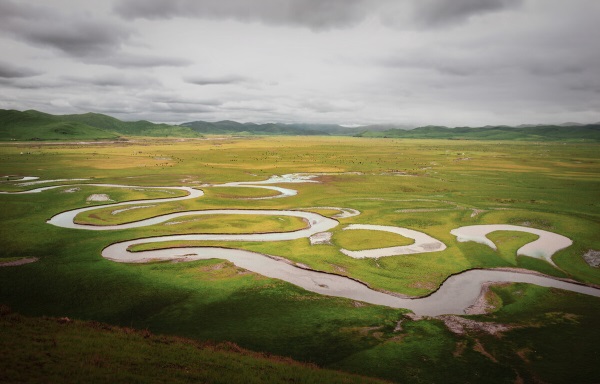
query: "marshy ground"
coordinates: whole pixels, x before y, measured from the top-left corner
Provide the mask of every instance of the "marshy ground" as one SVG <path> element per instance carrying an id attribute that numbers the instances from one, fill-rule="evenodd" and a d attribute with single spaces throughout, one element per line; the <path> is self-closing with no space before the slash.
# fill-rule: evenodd
<path id="1" fill-rule="evenodd" d="M 432 292 L 449 276 L 473 268 L 521 268 L 589 284 L 600 284 L 600 270 L 586 263 L 585 253 L 600 248 L 600 203 L 600 162 L 596 144 L 394 140 L 351 138 L 273 138 L 177 141 L 143 141 L 108 144 L 8 144 L 0 146 L 0 175 L 37 176 L 40 180 L 91 179 L 34 194 L 0 195 L 4 209 L 0 234 L 3 245 L 0 256 L 8 261 L 38 257 L 38 262 L 0 269 L 0 301 L 21 313 L 93 320 L 204 340 L 231 341 L 249 349 L 281 355 L 316 364 L 397 381 L 450 382 L 505 382 L 542 380 L 548 382 L 595 382 L 600 377 L 594 347 L 600 340 L 596 324 L 600 316 L 600 299 L 559 290 L 523 284 L 491 286 L 486 294 L 491 313 L 466 317 L 470 322 L 502 324 L 500 334 L 487 332 L 485 326 L 462 325 L 464 333 L 453 332 L 447 319 L 406 317 L 406 311 L 313 294 L 281 281 L 246 272 L 220 260 L 134 265 L 113 263 L 101 257 L 102 249 L 114 242 L 178 232 L 253 233 L 262 231 L 261 218 L 251 217 L 240 226 L 239 221 L 218 216 L 179 224 L 94 232 L 50 226 L 45 220 L 65 210 L 125 201 L 175 197 L 168 190 L 98 187 L 84 184 L 124 184 L 144 187 L 181 185 L 205 190 L 203 198 L 168 202 L 114 213 L 114 208 L 102 209 L 80 220 L 126 223 L 168 213 L 213 209 L 297 209 L 311 211 L 311 207 L 343 207 L 360 211 L 360 215 L 340 218 L 329 244 L 311 245 L 307 238 L 272 243 L 206 241 L 200 245 L 233 247 L 281 257 L 310 268 L 350 276 L 381 290 L 417 297 Z M 369 259 L 354 259 L 339 252 L 340 246 L 368 249 L 374 246 L 347 235 L 343 228 L 352 223 L 402 227 L 422 232 L 448 245 L 444 251 Z M 450 231 L 461 226 L 508 223 L 558 233 L 573 240 L 573 244 L 552 256 L 553 265 L 543 260 L 516 255 L 516 251 L 532 239 L 528 233 L 490 233 L 499 249 L 472 242 L 459 243 Z M 295 196 L 270 199 L 277 191 L 248 188 L 204 188 L 200 185 L 259 180 L 288 173 L 318 174 L 318 183 L 274 184 L 299 191 Z M 263 224 L 272 231 L 296 230 L 305 223 L 272 217 Z M 20 187 L 18 181 L 2 182 L 2 191 L 21 191 L 54 183 Z M 340 211 L 312 208 L 316 212 L 333 218 Z M 111 201 L 87 201 L 93 194 L 106 194 Z M 395 239 L 381 233 L 381 244 L 387 246 Z"/>

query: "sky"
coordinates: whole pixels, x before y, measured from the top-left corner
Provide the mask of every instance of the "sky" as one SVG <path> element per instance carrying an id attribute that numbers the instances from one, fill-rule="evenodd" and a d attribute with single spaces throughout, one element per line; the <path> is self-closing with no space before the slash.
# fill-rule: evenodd
<path id="1" fill-rule="evenodd" d="M 377 124 L 470 126 L 576 122 L 589 123 L 600 122 L 600 0 L 119 0 L 88 1 L 74 0 L 0 0 L 0 109 L 33 109 L 56 114 L 98 112 L 124 119 L 176 123 L 198 120 L 212 121 L 332 123 L 347 125 Z"/>

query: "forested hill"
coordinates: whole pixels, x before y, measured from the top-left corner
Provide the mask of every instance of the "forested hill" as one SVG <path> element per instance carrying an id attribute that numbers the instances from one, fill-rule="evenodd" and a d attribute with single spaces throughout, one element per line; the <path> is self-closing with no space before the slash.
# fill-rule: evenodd
<path id="1" fill-rule="evenodd" d="M 497 126 L 476 128 L 468 127 L 461 127 L 451 128 L 440 126 L 431 126 L 419 127 L 411 130 L 393 129 L 378 132 L 366 130 L 354 136 L 363 137 L 374 137 L 397 138 L 476 140 L 513 140 L 536 141 L 574 141 L 578 142 L 585 141 L 600 141 L 600 124 L 578 125 L 546 125 L 511 127 L 507 126 Z"/>
<path id="2" fill-rule="evenodd" d="M 165 124 L 156 124 L 146 121 L 126 122 L 103 114 L 91 113 L 68 115 L 53 115 L 33 110 L 21 111 L 0 109 L 0 140 L 81 140 L 116 139 L 122 136 L 179 137 L 202 137 L 190 128 Z"/>

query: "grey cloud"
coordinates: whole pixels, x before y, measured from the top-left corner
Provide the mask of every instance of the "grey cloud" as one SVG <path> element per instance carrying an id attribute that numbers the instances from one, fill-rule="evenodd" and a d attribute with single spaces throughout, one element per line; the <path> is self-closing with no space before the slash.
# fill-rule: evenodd
<path id="1" fill-rule="evenodd" d="M 63 79 L 74 83 L 88 85 L 93 85 L 101 87 L 143 87 L 159 85 L 159 81 L 151 77 L 145 76 L 136 76 L 117 74 L 107 74 L 105 75 L 100 75 L 91 77 L 71 76 L 64 76 Z"/>
<path id="2" fill-rule="evenodd" d="M 357 24 L 372 16 L 380 18 L 388 24 L 403 28 L 414 24 L 427 27 L 437 27 L 465 22 L 472 16 L 517 7 L 525 0 L 415 0 L 399 2 L 394 0 L 258 0 L 251 1 L 245 0 L 183 0 L 166 2 L 161 0 L 120 0 L 115 6 L 115 12 L 125 18 L 163 19 L 177 17 L 189 17 L 211 19 L 232 19 L 244 22 L 261 22 L 266 24 L 300 26 L 307 27 L 316 30 L 325 30 L 333 28 L 346 28 Z"/>
<path id="3" fill-rule="evenodd" d="M 184 67 L 192 64 L 192 61 L 185 59 L 152 55 L 126 53 L 124 52 L 117 52 L 107 56 L 99 56 L 87 59 L 87 61 L 91 63 L 112 66 L 118 68 L 140 68 L 163 67 Z"/>
<path id="4" fill-rule="evenodd" d="M 475 15 L 498 11 L 516 7 L 522 4 L 523 0 L 422 0 L 414 3 L 414 10 L 417 21 L 427 26 L 442 26 L 460 23 Z"/>
<path id="5" fill-rule="evenodd" d="M 224 85 L 245 83 L 250 80 L 242 76 L 234 75 L 225 75 L 223 76 L 216 76 L 212 77 L 204 76 L 193 76 L 185 77 L 184 80 L 188 83 L 204 86 L 207 85 Z"/>
<path id="6" fill-rule="evenodd" d="M 15 39 L 20 40 L 35 46 L 53 49 L 87 63 L 105 65 L 121 68 L 135 67 L 144 68 L 164 66 L 186 66 L 191 64 L 190 60 L 178 58 L 127 52 L 124 48 L 134 34 L 134 30 L 122 22 L 95 17 L 90 13 L 74 13 L 70 14 L 58 11 L 54 8 L 24 4 L 20 4 L 7 0 L 0 0 L 0 30 Z"/>
<path id="7" fill-rule="evenodd" d="M 343 27 L 355 24 L 363 20 L 370 5 L 382 3 L 382 0 L 321 0 L 317 1 L 295 0 L 223 0 L 219 1 L 205 0 L 184 0 L 167 2 L 160 0 L 122 0 L 114 7 L 117 13 L 126 18 L 135 18 L 158 19 L 177 17 L 194 17 L 212 19 L 233 19 L 248 22 L 258 21 L 268 24 L 306 26 L 315 29 L 325 29 L 333 27 Z"/>
<path id="8" fill-rule="evenodd" d="M 206 113 L 215 111 L 215 107 L 203 105 L 204 104 L 190 104 L 168 103 L 154 103 L 152 110 L 157 111 L 172 113 L 183 114 Z"/>
<path id="9" fill-rule="evenodd" d="M 131 30 L 120 23 L 93 18 L 88 13 L 68 14 L 59 12 L 52 8 L 22 4 L 5 0 L 0 3 L 0 29 L 19 40 L 23 40 L 34 45 L 56 49 L 72 56 L 81 57 L 93 55 L 104 54 L 120 47 L 131 35 Z"/>
<path id="10" fill-rule="evenodd" d="M 219 106 L 224 102 L 216 99 L 202 99 L 186 98 L 178 96 L 173 96 L 165 95 L 163 91 L 163 93 L 158 93 L 147 95 L 147 99 L 152 102 L 158 103 L 189 105 Z"/>
<path id="11" fill-rule="evenodd" d="M 123 43 L 129 38 L 130 32 L 124 27 L 110 23 L 104 23 L 91 20 L 85 21 L 71 21 L 64 23 L 59 23 L 52 25 L 29 25 L 20 27 L 20 37 L 34 44 L 54 48 L 73 56 L 80 57 L 85 57 L 101 55 L 105 54 L 120 48 Z"/>
<path id="12" fill-rule="evenodd" d="M 41 74 L 41 72 L 25 67 L 13 65 L 2 61 L 0 61 L 0 78 L 22 78 L 35 76 Z"/>
<path id="13" fill-rule="evenodd" d="M 62 88 L 68 86 L 68 82 L 63 81 L 49 80 L 37 80 L 18 78 L 0 78 L 0 84 L 14 89 L 33 90 L 43 89 Z"/>
<path id="14" fill-rule="evenodd" d="M 358 109 L 359 105 L 356 103 L 344 100 L 311 99 L 302 102 L 301 106 L 308 109 L 319 113 L 342 112 L 352 111 Z"/>
<path id="15" fill-rule="evenodd" d="M 0 0 L 0 21 L 5 22 L 8 20 L 15 18 L 37 18 L 43 15 L 42 8 L 38 7 L 34 7 L 26 4 L 18 4 L 12 1 L 8 0 Z M 50 11 L 50 8 L 43 8 L 44 11 Z"/>

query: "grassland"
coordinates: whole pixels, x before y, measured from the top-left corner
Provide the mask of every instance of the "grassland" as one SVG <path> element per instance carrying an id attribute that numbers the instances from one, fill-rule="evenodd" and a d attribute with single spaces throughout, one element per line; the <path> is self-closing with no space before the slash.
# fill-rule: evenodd
<path id="1" fill-rule="evenodd" d="M 354 251 L 376 248 L 381 248 L 413 244 L 414 240 L 402 236 L 397 234 L 387 232 L 360 230 L 353 230 L 349 231 L 338 231 L 333 239 L 333 243 L 339 247 Z"/>
<path id="2" fill-rule="evenodd" d="M 307 239 L 272 243 L 200 243 L 248 249 L 282 257 L 321 270 L 347 275 L 380 289 L 411 295 L 427 295 L 450 275 L 471 268 L 520 267 L 600 285 L 600 271 L 587 265 L 581 256 L 589 249 L 600 250 L 600 161 L 597 144 L 494 142 L 309 137 L 277 137 L 179 141 L 153 140 L 105 145 L 41 145 L 37 143 L 5 144 L 0 146 L 0 175 L 39 176 L 43 179 L 92 178 L 89 182 L 149 186 L 171 186 L 263 180 L 273 175 L 299 172 L 321 173 L 317 183 L 282 185 L 298 190 L 298 196 L 264 200 L 239 199 L 270 191 L 208 187 L 200 199 L 161 203 L 156 206 L 109 215 L 113 209 L 97 210 L 117 224 L 169 212 L 222 208 L 305 209 L 333 216 L 337 211 L 315 209 L 311 207 L 345 207 L 360 210 L 361 215 L 339 220 L 340 225 L 333 229 L 333 245 L 311 245 Z M 116 201 L 146 198 L 148 191 L 77 185 L 80 190 L 65 194 L 67 186 L 31 195 L 0 195 L 4 211 L 0 226 L 0 258 L 39 257 L 38 262 L 17 267 L 0 267 L 0 302 L 27 316 L 65 316 L 216 342 L 232 341 L 244 348 L 401 382 L 514 382 L 519 376 L 526 381 L 566 382 L 570 371 L 579 382 L 595 382 L 600 378 L 590 346 L 600 343 L 596 323 L 600 316 L 598 299 L 541 288 L 517 285 L 498 288 L 496 292 L 497 312 L 472 318 L 482 322 L 500 322 L 515 325 L 500 338 L 475 330 L 459 336 L 449 331 L 440 319 L 410 320 L 403 311 L 312 294 L 280 281 L 265 278 L 218 260 L 173 264 L 122 265 L 100 258 L 101 249 L 113 242 L 177 232 L 176 225 L 98 232 L 57 228 L 44 222 L 60 211 L 86 206 L 89 194 L 104 193 Z M 353 223 L 401 226 L 424 232 L 447 244 L 446 251 L 358 261 L 338 252 L 345 237 L 344 225 Z M 476 242 L 458 243 L 449 230 L 464 225 L 501 223 L 529 226 L 559 233 L 572 239 L 574 244 L 553 256 L 558 268 L 540 260 L 515 256 L 515 251 L 530 239 L 529 234 L 501 232 L 489 236 L 498 242 L 498 252 Z M 224 233 L 234 231 L 237 220 L 211 218 L 212 229 Z M 28 189 L 3 181 L 0 190 Z M 247 225 L 253 232 L 261 225 L 258 219 Z M 573 352 L 572 340 L 586 344 Z M 394 236 L 379 243 L 403 241 Z M 382 232 L 372 232 L 377 236 L 393 236 Z"/>
<path id="3" fill-rule="evenodd" d="M 320 369 L 313 365 L 299 363 L 289 359 L 261 354 L 243 349 L 232 343 L 211 344 L 170 336 L 157 336 L 146 330 L 137 330 L 112 326 L 103 323 L 74 321 L 68 318 L 51 318 L 33 319 L 9 312 L 4 306 L 0 310 L 0 351 L 4 352 L 0 366 L 0 382 L 14 382 L 45 383 L 51 382 L 72 383 L 88 382 L 99 383 L 181 383 L 198 382 L 227 384 L 232 383 L 383 383 L 379 380 L 334 371 Z"/>

